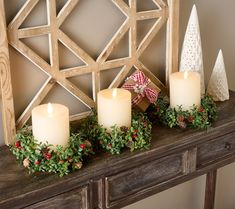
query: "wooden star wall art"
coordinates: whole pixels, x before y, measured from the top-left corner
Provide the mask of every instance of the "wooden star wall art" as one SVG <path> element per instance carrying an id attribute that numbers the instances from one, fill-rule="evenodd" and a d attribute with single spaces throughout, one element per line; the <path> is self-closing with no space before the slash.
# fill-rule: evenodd
<path id="1" fill-rule="evenodd" d="M 46 0 L 47 4 L 47 25 L 24 28 L 20 27 L 40 0 L 27 0 L 7 27 L 5 26 L 4 4 L 4 0 L 0 0 L 0 27 L 1 31 L 0 40 L 0 58 L 2 106 L 4 134 L 6 145 L 14 141 L 16 129 L 22 128 L 30 118 L 32 109 L 41 103 L 56 83 L 57 83 L 89 108 L 95 107 L 96 96 L 100 88 L 100 73 L 115 68 L 121 68 L 121 70 L 109 86 L 109 88 L 118 87 L 125 79 L 132 68 L 141 70 L 159 86 L 165 89 L 165 85 L 158 79 L 153 74 L 139 59 L 142 54 L 162 27 L 167 23 L 166 42 L 166 85 L 168 82 L 168 78 L 170 73 L 178 70 L 178 30 L 179 8 L 179 0 L 152 0 L 158 9 L 137 12 L 137 0 L 130 0 L 127 2 L 123 0 L 110 0 L 125 16 L 125 20 L 109 42 L 100 54 L 97 59 L 92 58 L 89 54 L 69 37 L 60 27 L 76 6 L 79 6 L 79 0 L 68 0 L 58 14 L 56 10 L 56 0 Z M 10 71 L 10 65 L 8 47 L 9 44 L 40 69 L 47 74 L 48 78 L 26 108 L 19 118 L 15 122 L 11 80 Z M 48 63 L 34 51 L 22 42 L 21 39 L 33 37 L 42 35 L 49 35 L 50 64 Z M 61 70 L 59 66 L 59 52 L 58 48 L 59 41 L 73 53 L 73 54 L 84 62 L 84 66 L 73 67 Z M 68 78 L 81 75 L 92 73 L 92 86 L 93 98 L 91 98 L 75 85 L 68 80 Z M 108 57 L 117 46 L 122 38 L 127 33 L 129 33 L 129 56 L 123 58 L 108 60 Z M 137 22 L 143 20 L 149 20 L 156 19 L 156 21 L 138 46 L 137 44 Z M 71 120 L 76 120 L 86 116 L 90 113 L 88 112 L 83 113 L 71 116 Z"/>

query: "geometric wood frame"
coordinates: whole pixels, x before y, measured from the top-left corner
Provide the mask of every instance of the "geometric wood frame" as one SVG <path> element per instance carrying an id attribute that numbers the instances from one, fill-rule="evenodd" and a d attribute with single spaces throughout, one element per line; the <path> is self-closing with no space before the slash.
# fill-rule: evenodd
<path id="1" fill-rule="evenodd" d="M 30 118 L 32 109 L 36 106 L 40 104 L 55 84 L 57 83 L 90 108 L 94 107 L 97 93 L 100 89 L 100 72 L 106 70 L 119 67 L 123 68 L 112 82 L 109 88 L 118 87 L 124 80 L 132 68 L 141 69 L 155 83 L 162 88 L 166 86 L 159 80 L 153 74 L 139 59 L 139 58 L 155 36 L 165 23 L 167 24 L 166 45 L 166 85 L 168 84 L 169 74 L 178 70 L 178 45 L 179 11 L 179 0 L 152 0 L 156 4 L 159 9 L 137 12 L 136 5 L 138 0 L 129 0 L 129 6 L 122 0 L 112 0 L 118 9 L 126 16 L 125 20 L 101 53 L 95 61 L 85 50 L 80 47 L 63 32 L 60 28 L 61 25 L 80 0 L 68 0 L 60 12 L 56 15 L 56 0 L 47 0 L 47 15 L 48 25 L 24 28 L 20 28 L 22 23 L 39 1 L 40 0 L 27 0 L 15 17 L 6 28 L 4 23 L 5 19 L 4 15 L 0 17 L 0 30 L 6 32 L 8 36 L 3 45 L 0 43 L 0 52 L 2 56 L 2 50 L 8 51 L 7 42 L 29 60 L 48 75 L 48 78 L 34 97 L 25 110 L 17 120 L 15 125 L 12 90 L 9 65 L 0 66 L 1 70 L 1 89 L 3 100 L 3 113 L 4 135 L 6 144 L 14 142 L 15 129 L 21 128 Z M 19 39 L 37 36 L 49 34 L 50 65 Z M 59 41 L 68 48 L 71 52 L 85 63 L 85 66 L 74 67 L 62 70 L 59 69 L 59 64 L 58 43 Z M 92 99 L 67 79 L 71 77 L 88 73 L 92 73 L 92 81 L 93 97 Z M 124 58 L 115 59 L 106 61 L 107 59 L 118 44 L 121 39 L 128 31 L 129 35 L 129 56 Z M 158 18 L 138 47 L 136 43 L 137 37 L 137 21 L 151 19 Z M 88 112 L 71 116 L 71 120 L 79 119 L 83 117 L 87 116 Z M 0 13 L 4 14 L 3 1 L 5 0 L 1 0 Z M 5 62 L 9 62 L 9 55 L 3 58 Z"/>

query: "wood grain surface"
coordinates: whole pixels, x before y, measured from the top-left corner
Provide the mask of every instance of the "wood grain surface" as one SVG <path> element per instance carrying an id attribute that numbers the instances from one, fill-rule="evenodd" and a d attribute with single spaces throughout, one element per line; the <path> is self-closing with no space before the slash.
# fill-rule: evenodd
<path id="1" fill-rule="evenodd" d="M 15 123 L 14 106 L 13 101 L 12 86 L 11 82 L 10 63 L 9 59 L 8 42 L 6 30 L 5 16 L 4 7 L 4 1 L 0 0 L 0 77 L 1 93 L 2 105 L 1 103 L 2 109 L 2 114 L 3 126 L 5 143 L 7 144 L 12 143 L 15 141 Z"/>
<path id="2" fill-rule="evenodd" d="M 215 201 L 216 184 L 217 174 L 217 170 L 213 170 L 207 173 L 206 181 L 205 196 L 204 209 L 214 209 Z"/>
<path id="3" fill-rule="evenodd" d="M 218 104 L 219 112 L 218 119 L 210 129 L 202 131 L 191 129 L 182 130 L 180 129 L 172 129 L 161 126 L 154 126 L 152 133 L 152 145 L 150 150 L 131 152 L 123 150 L 121 155 L 114 156 L 103 152 L 96 155 L 80 170 L 62 178 L 55 175 L 28 175 L 26 169 L 19 165 L 11 154 L 6 146 L 0 148 L 0 208 L 19 208 L 38 203 L 73 190 L 78 188 L 89 187 L 88 197 L 90 202 L 90 208 L 106 208 L 106 206 L 113 208 L 119 208 L 142 199 L 159 192 L 211 171 L 235 161 L 235 149 L 218 154 L 218 149 L 214 150 L 216 154 L 204 156 L 205 151 L 201 152 L 196 149 L 205 149 L 204 145 L 208 143 L 213 143 L 208 146 L 208 153 L 212 152 L 210 146 L 217 145 L 221 141 L 230 140 L 235 130 L 235 92 L 230 92 L 231 100 Z M 169 170 L 166 166 L 169 165 Z"/>

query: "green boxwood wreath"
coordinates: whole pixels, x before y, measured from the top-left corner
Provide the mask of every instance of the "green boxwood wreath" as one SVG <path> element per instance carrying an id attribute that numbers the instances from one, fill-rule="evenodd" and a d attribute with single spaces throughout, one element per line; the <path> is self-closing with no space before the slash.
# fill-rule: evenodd
<path id="1" fill-rule="evenodd" d="M 27 168 L 28 168 L 30 173 L 44 172 L 49 173 L 57 173 L 61 176 L 65 175 L 82 167 L 84 158 L 90 156 L 88 155 L 94 154 L 91 142 L 87 140 L 85 136 L 80 133 L 76 133 L 70 135 L 68 146 L 64 149 L 60 146 L 58 146 L 54 149 L 51 148 L 52 146 L 48 144 L 38 143 L 34 138 L 31 130 L 27 127 L 25 127 L 19 131 L 16 136 L 17 140 L 14 145 L 10 145 L 10 149 L 15 156 L 17 160 Z"/>
<path id="2" fill-rule="evenodd" d="M 95 147 L 97 148 L 101 147 L 106 150 L 113 154 L 120 154 L 122 148 L 126 147 L 133 151 L 139 149 L 148 149 L 150 146 L 152 125 L 148 118 L 144 113 L 133 111 L 132 114 L 132 125 L 130 128 L 124 127 L 120 127 L 112 126 L 110 133 L 104 128 L 98 124 L 97 117 L 96 113 L 88 117 L 82 125 L 80 129 L 84 135 L 93 140 Z"/>
<path id="3" fill-rule="evenodd" d="M 156 104 L 150 106 L 148 110 L 148 116 L 152 122 L 159 122 L 171 128 L 173 127 L 186 128 L 194 128 L 205 129 L 211 126 L 214 121 L 216 120 L 217 116 L 217 108 L 216 104 L 210 96 L 208 96 L 208 95 L 201 99 L 201 106 L 199 107 L 193 106 L 191 110 L 183 111 L 180 105 L 177 109 L 177 111 L 175 108 L 171 108 L 169 104 L 169 100 L 167 96 L 161 95 L 160 96 L 157 101 Z"/>

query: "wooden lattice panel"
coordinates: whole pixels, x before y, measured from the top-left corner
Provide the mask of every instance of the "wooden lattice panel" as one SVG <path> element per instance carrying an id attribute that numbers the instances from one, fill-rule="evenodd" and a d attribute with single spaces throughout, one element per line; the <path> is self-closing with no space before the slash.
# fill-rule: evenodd
<path id="1" fill-rule="evenodd" d="M 168 74 L 177 70 L 178 62 L 178 18 L 179 0 L 168 0 L 168 2 L 161 0 L 152 0 L 158 9 L 154 10 L 137 12 L 137 0 L 129 0 L 129 5 L 122 0 L 111 0 L 121 12 L 125 15 L 126 19 L 95 61 L 86 51 L 79 46 L 65 33 L 60 28 L 61 25 L 79 2 L 79 0 L 68 0 L 58 14 L 56 11 L 56 0 L 47 0 L 47 15 L 48 25 L 24 28 L 19 28 L 40 0 L 27 0 L 18 13 L 8 26 L 7 31 L 9 44 L 17 50 L 44 72 L 48 75 L 48 78 L 34 97 L 25 110 L 17 120 L 16 125 L 17 129 L 22 127 L 30 118 L 32 109 L 41 103 L 48 94 L 54 85 L 57 83 L 78 99 L 88 107 L 91 108 L 95 106 L 96 97 L 97 93 L 100 89 L 100 72 L 115 68 L 121 68 L 121 70 L 108 88 L 118 87 L 124 80 L 133 67 L 144 71 L 146 75 L 152 79 L 158 86 L 165 88 L 164 84 L 152 74 L 152 73 L 139 59 L 142 54 L 155 36 L 167 21 L 166 82 L 168 82 Z M 21 39 L 37 36 L 45 35 L 49 34 L 50 64 L 49 64 L 35 52 L 22 42 Z M 71 51 L 71 52 L 85 63 L 86 65 L 60 70 L 59 63 L 59 55 L 58 48 L 59 41 Z M 92 73 L 92 80 L 93 98 L 91 98 L 75 85 L 68 80 L 68 78 L 88 73 Z M 109 56 L 126 33 L 129 33 L 129 56 L 124 58 L 115 59 L 111 60 L 107 60 Z M 157 20 L 137 47 L 137 21 L 155 19 Z M 87 116 L 87 112 L 70 117 L 72 120 Z M 4 124 L 13 124 L 8 122 L 14 120 L 14 117 L 7 116 L 4 120 Z M 5 135 L 6 143 L 11 142 L 15 136 Z M 2 70 L 10 77 L 9 71 L 3 65 Z M 7 104 L 8 111 L 14 112 L 12 105 Z M 3 87 L 2 92 L 3 96 L 7 93 Z M 5 28 L 1 24 L 1 29 Z M 2 108 L 5 111 L 6 106 Z M 1 0 L 2 5 L 4 0 Z M 2 6 L 1 11 L 4 11 Z"/>

